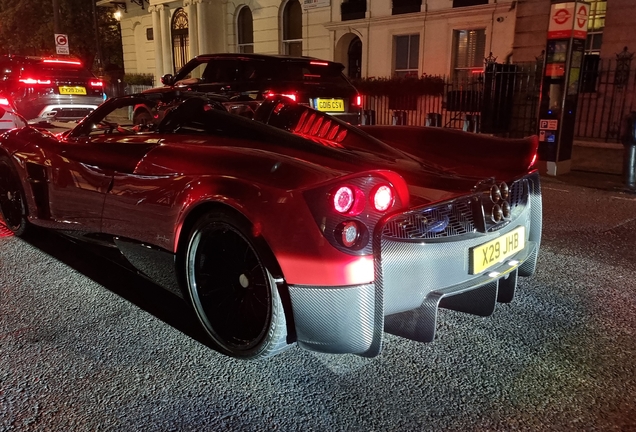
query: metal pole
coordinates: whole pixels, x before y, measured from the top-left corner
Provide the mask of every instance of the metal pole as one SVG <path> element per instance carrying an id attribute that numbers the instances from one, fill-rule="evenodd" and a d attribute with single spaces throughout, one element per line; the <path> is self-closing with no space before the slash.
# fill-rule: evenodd
<path id="1" fill-rule="evenodd" d="M 632 112 L 628 117 L 626 121 L 627 127 L 623 143 L 625 147 L 623 172 L 624 176 L 624 181 L 627 187 L 632 190 L 636 190 L 636 112 Z"/>
<path id="2" fill-rule="evenodd" d="M 98 22 L 97 15 L 96 4 L 96 0 L 91 0 L 92 6 L 94 25 L 94 34 L 96 46 L 96 53 L 98 72 L 99 76 L 103 75 L 103 68 L 104 68 L 99 36 Z"/>
<path id="3" fill-rule="evenodd" d="M 54 25 L 54 32 L 55 34 L 59 34 L 61 33 L 60 24 L 60 7 L 59 0 L 52 0 L 53 7 Z"/>

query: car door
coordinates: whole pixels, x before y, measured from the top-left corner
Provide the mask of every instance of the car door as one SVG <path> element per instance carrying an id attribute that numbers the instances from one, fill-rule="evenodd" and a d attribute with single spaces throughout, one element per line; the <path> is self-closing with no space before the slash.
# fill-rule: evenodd
<path id="1" fill-rule="evenodd" d="M 58 222 L 66 224 L 71 229 L 80 229 L 89 232 L 101 232 L 102 214 L 106 195 L 112 187 L 113 178 L 116 173 L 133 172 L 135 167 L 144 155 L 159 142 L 153 133 L 139 133 L 129 130 L 110 131 L 97 128 L 83 135 L 62 138 L 50 158 L 51 162 L 49 182 L 49 197 L 51 218 Z"/>

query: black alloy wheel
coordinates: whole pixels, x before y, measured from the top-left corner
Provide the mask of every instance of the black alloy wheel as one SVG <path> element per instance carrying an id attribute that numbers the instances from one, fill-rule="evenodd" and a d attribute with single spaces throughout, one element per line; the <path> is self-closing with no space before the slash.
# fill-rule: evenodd
<path id="1" fill-rule="evenodd" d="M 207 215 L 198 221 L 192 229 L 186 255 L 186 276 L 189 295 L 199 320 L 220 351 L 229 356 L 248 359 L 272 356 L 287 348 L 287 332 L 285 315 L 276 283 L 263 262 L 258 250 L 263 247 L 252 235 L 247 223 L 243 223 L 225 212 L 215 212 Z"/>
<path id="2" fill-rule="evenodd" d="M 0 159 L 0 212 L 5 225 L 16 235 L 21 236 L 26 232 L 28 224 L 26 213 L 26 209 L 25 196 L 18 175 L 15 171 L 10 160 L 6 157 L 2 156 Z"/>

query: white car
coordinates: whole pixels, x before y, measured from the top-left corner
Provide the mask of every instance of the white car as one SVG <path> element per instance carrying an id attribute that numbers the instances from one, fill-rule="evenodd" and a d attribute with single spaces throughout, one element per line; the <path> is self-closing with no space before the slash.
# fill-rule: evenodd
<path id="1" fill-rule="evenodd" d="M 0 132 L 26 126 L 28 122 L 20 115 L 17 112 L 14 105 L 5 97 L 0 96 Z"/>

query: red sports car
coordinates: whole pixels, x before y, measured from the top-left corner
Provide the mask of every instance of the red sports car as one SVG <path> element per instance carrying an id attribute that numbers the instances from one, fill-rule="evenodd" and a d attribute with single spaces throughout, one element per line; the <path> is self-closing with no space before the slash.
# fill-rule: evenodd
<path id="1" fill-rule="evenodd" d="M 151 94 L 127 96 L 108 100 L 71 130 L 57 135 L 28 126 L 0 136 L 0 208 L 7 227 L 20 236 L 36 225 L 118 250 L 118 254 L 140 273 L 191 302 L 200 322 L 221 352 L 244 359 L 271 356 L 294 344 L 310 350 L 373 356 L 380 354 L 384 331 L 422 342 L 434 340 L 438 307 L 443 307 L 484 316 L 491 314 L 497 302 L 511 302 L 519 276 L 531 276 L 535 271 L 542 229 L 541 192 L 538 172 L 534 167 L 538 139 L 508 140 L 437 128 L 398 126 L 356 127 L 287 99 L 265 100 L 251 119 L 228 113 L 218 101 L 208 97 Z M 158 125 L 134 125 L 128 119 L 133 106 L 154 104 L 167 113 Z"/>

